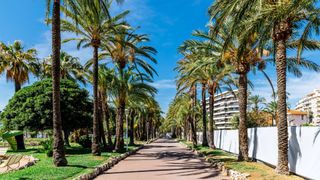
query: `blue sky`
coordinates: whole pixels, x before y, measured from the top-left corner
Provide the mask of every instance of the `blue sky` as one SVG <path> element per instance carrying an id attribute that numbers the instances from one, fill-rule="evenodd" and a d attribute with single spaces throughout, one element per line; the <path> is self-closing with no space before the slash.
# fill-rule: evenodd
<path id="1" fill-rule="evenodd" d="M 149 34 L 152 41 L 150 45 L 154 46 L 159 52 L 157 56 L 158 64 L 156 65 L 159 75 L 155 80 L 154 84 L 159 90 L 157 98 L 162 107 L 163 111 L 166 111 L 170 102 L 176 93 L 174 80 L 176 73 L 172 71 L 178 61 L 181 57 L 177 52 L 177 47 L 185 40 L 191 37 L 191 32 L 196 29 L 204 29 L 209 19 L 207 12 L 208 7 L 212 2 L 212 0 L 134 0 L 127 0 L 121 7 L 115 6 L 111 11 L 115 13 L 128 9 L 132 11 L 127 20 L 135 26 L 141 26 L 141 32 Z M 1 2 L 0 11 L 0 41 L 7 43 L 11 43 L 15 40 L 22 40 L 26 48 L 36 48 L 39 52 L 39 58 L 48 56 L 51 50 L 50 43 L 50 28 L 44 24 L 45 8 L 45 0 L 6 0 Z M 320 77 L 317 73 L 305 72 L 303 78 L 288 77 L 288 90 L 291 95 L 289 100 L 290 104 L 294 105 L 298 99 L 314 89 L 319 87 Z M 0 110 L 4 108 L 8 101 L 12 97 L 14 90 L 14 86 L 12 82 L 6 82 L 4 74 L 0 76 Z M 253 76 L 251 73 L 250 78 L 254 81 L 255 87 L 253 94 L 259 94 L 270 100 L 271 90 L 265 79 L 261 75 Z M 78 51 L 73 43 L 63 45 L 63 50 L 73 55 L 79 57 L 83 63 L 91 57 L 91 49 L 86 49 Z M 305 57 L 316 61 L 319 52 L 313 52 L 311 53 L 305 53 Z M 268 72 L 273 79 L 275 78 L 275 68 L 269 68 Z M 35 78 L 32 78 L 30 83 L 34 82 Z"/>

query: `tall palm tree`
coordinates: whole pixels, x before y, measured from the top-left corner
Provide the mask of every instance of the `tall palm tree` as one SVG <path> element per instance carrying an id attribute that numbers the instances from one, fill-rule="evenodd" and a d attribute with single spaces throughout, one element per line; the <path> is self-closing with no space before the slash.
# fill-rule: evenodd
<path id="1" fill-rule="evenodd" d="M 144 45 L 149 39 L 147 35 L 141 34 L 143 35 L 136 34 L 133 30 L 126 28 L 120 28 L 116 35 L 112 37 L 110 41 L 103 41 L 103 49 L 105 50 L 103 54 L 106 56 L 110 56 L 117 70 L 118 77 L 120 80 L 120 82 L 125 82 L 126 77 L 125 73 L 126 69 L 133 68 L 141 76 L 141 80 L 143 81 L 142 72 L 145 72 L 147 76 L 153 77 L 156 73 L 155 69 L 145 60 L 150 60 L 151 62 L 156 63 L 156 59 L 152 56 L 158 52 L 152 47 Z M 119 97 L 117 105 L 117 118 L 116 135 L 116 139 L 115 150 L 119 151 L 124 148 L 123 131 L 123 124 L 125 115 L 126 101 L 126 84 L 119 85 L 118 97 Z"/>
<path id="2" fill-rule="evenodd" d="M 66 166 L 68 163 L 66 157 L 65 159 L 64 145 L 62 133 L 61 111 L 60 108 L 60 60 L 61 38 L 61 33 L 60 24 L 61 20 L 60 15 L 61 0 L 47 0 L 47 17 L 48 19 L 51 9 L 51 2 L 53 2 L 52 15 L 52 75 L 53 83 L 52 81 L 53 93 L 53 134 L 54 138 L 53 151 L 53 159 L 55 166 Z M 70 0 L 66 0 L 67 3 Z"/>
<path id="3" fill-rule="evenodd" d="M 7 80 L 13 81 L 15 85 L 15 92 L 19 91 L 20 90 L 22 85 L 27 82 L 29 81 L 29 74 L 30 72 L 34 74 L 36 74 L 38 70 L 37 65 L 37 57 L 36 59 L 37 51 L 34 49 L 29 49 L 25 51 L 21 41 L 15 41 L 13 44 L 8 46 L 3 43 L 0 43 L 0 56 L 2 60 L 0 63 L 0 74 L 5 73 L 6 73 L 6 76 Z"/>
<path id="4" fill-rule="evenodd" d="M 79 58 L 74 57 L 65 52 L 61 52 L 60 57 L 60 72 L 61 70 L 60 77 L 63 79 L 68 79 L 74 81 L 79 81 L 84 84 L 85 84 L 85 74 L 84 69 L 80 62 Z M 39 63 L 40 69 L 40 78 L 44 78 L 51 77 L 52 65 L 52 56 L 49 56 Z"/>
<path id="5" fill-rule="evenodd" d="M 25 51 L 23 46 L 20 41 L 15 41 L 13 44 L 8 46 L 3 43 L 0 43 L 0 74 L 6 73 L 6 77 L 7 81 L 13 81 L 15 85 L 15 92 L 19 91 L 24 83 L 29 82 L 29 74 L 30 72 L 36 75 L 38 73 L 37 62 L 36 64 L 37 59 L 36 57 L 37 53 L 35 49 L 29 49 Z M 16 136 L 17 144 L 17 149 L 21 150 L 25 149 L 23 135 L 18 135 L 20 136 Z"/>
<path id="6" fill-rule="evenodd" d="M 92 154 L 100 157 L 101 153 L 99 146 L 99 128 L 98 109 L 99 105 L 98 94 L 98 52 L 101 45 L 101 40 L 107 40 L 109 36 L 112 36 L 116 29 L 120 26 L 124 25 L 122 19 L 129 13 L 126 11 L 112 18 L 109 12 L 110 4 L 109 0 L 74 0 L 74 5 L 72 9 L 64 7 L 60 10 L 69 18 L 67 18 L 61 21 L 62 31 L 73 32 L 78 36 L 74 38 L 65 39 L 64 42 L 73 41 L 78 41 L 77 48 L 84 47 L 93 47 L 93 92 L 94 100 L 93 127 L 92 150 Z"/>

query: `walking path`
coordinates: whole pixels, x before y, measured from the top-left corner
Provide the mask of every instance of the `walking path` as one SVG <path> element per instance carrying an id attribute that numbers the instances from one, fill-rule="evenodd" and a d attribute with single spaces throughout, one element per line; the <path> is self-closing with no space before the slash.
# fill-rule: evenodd
<path id="1" fill-rule="evenodd" d="M 147 145 L 141 150 L 136 154 L 131 156 L 122 161 L 111 169 L 105 172 L 101 175 L 96 178 L 97 180 L 101 180 L 105 179 L 110 180 L 184 180 L 207 179 L 214 179 L 218 180 L 225 179 L 229 179 L 226 177 L 221 175 L 218 170 L 211 168 L 209 164 L 205 162 L 203 158 L 200 158 L 196 156 L 191 152 L 176 141 L 164 139 L 160 139 L 155 142 Z"/>

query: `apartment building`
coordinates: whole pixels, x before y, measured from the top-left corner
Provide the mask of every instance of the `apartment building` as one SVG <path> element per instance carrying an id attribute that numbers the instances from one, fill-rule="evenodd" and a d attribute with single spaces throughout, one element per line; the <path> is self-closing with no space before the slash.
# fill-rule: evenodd
<path id="1" fill-rule="evenodd" d="M 214 112 L 214 119 L 216 127 L 216 129 L 231 129 L 232 127 L 231 119 L 234 115 L 239 114 L 239 106 L 238 99 L 233 95 L 238 93 L 238 90 L 235 90 L 234 93 L 227 91 L 220 94 L 215 95 Z M 209 99 L 207 99 L 207 108 L 209 112 Z"/>
<path id="2" fill-rule="evenodd" d="M 307 112 L 309 117 L 312 124 L 316 125 L 320 125 L 320 89 L 316 89 L 305 97 L 298 101 L 298 102 L 295 109 L 301 111 Z"/>

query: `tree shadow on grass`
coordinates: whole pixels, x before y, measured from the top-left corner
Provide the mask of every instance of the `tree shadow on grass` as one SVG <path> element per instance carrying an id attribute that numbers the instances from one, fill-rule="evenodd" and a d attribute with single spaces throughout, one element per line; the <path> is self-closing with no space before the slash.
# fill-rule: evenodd
<path id="1" fill-rule="evenodd" d="M 67 149 L 66 147 L 66 151 L 65 149 L 66 154 L 74 155 L 79 154 L 89 154 L 91 153 L 91 149 L 90 148 L 74 147 L 68 147 Z"/>
<path id="2" fill-rule="evenodd" d="M 79 168 L 86 169 L 90 168 L 93 169 L 93 167 L 91 167 L 80 165 L 67 165 L 67 167 L 74 167 Z"/>
<path id="3" fill-rule="evenodd" d="M 9 153 L 44 153 L 40 150 L 42 149 L 35 148 L 31 148 L 33 149 L 18 150 L 15 151 L 11 150 L 6 151 Z"/>

